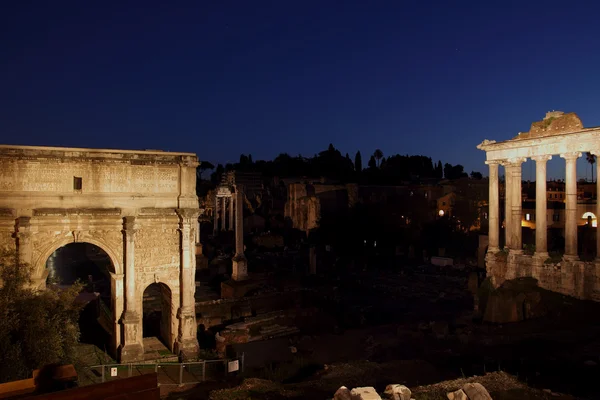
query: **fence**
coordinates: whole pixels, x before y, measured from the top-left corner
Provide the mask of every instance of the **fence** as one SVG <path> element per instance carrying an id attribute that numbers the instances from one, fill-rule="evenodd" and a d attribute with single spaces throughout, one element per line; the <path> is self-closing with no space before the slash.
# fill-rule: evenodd
<path id="1" fill-rule="evenodd" d="M 107 382 L 119 379 L 151 373 L 158 373 L 158 385 L 176 385 L 180 386 L 190 384 L 195 384 L 210 381 L 215 381 L 224 380 L 237 374 L 244 371 L 244 353 L 240 357 L 231 359 L 219 360 L 206 360 L 194 362 L 174 363 L 140 363 L 118 364 L 109 364 L 90 366 L 85 369 L 84 376 L 78 377 L 82 385 Z"/>

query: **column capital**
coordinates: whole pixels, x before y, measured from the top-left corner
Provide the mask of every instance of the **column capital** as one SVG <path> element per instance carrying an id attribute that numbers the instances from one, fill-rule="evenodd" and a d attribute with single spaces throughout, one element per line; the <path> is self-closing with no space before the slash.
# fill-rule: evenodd
<path id="1" fill-rule="evenodd" d="M 514 158 L 509 158 L 503 161 L 502 165 L 506 167 L 510 167 L 519 166 L 527 160 L 527 157 L 512 157 Z"/>
<path id="2" fill-rule="evenodd" d="M 506 161 L 504 160 L 488 160 L 484 162 L 486 163 L 484 164 L 489 165 L 504 165 L 502 164 Z"/>
<path id="3" fill-rule="evenodd" d="M 126 233 L 130 233 L 135 234 L 139 229 L 139 225 L 136 220 L 136 216 L 125 216 L 123 219 L 123 232 Z"/>
<path id="4" fill-rule="evenodd" d="M 564 153 L 560 154 L 560 157 L 565 159 L 566 160 L 575 160 L 583 155 L 582 154 L 581 152 L 566 152 L 568 153 Z"/>
<path id="5" fill-rule="evenodd" d="M 537 163 L 538 162 L 546 162 L 552 159 L 552 155 L 538 155 L 536 156 L 532 156 L 531 159 L 533 160 Z"/>
<path id="6" fill-rule="evenodd" d="M 181 209 L 176 209 L 176 212 L 180 218 L 181 222 L 185 222 L 190 223 L 193 221 L 196 222 L 200 214 L 200 210 L 198 209 L 192 208 L 194 209 L 186 208 L 179 208 Z"/>

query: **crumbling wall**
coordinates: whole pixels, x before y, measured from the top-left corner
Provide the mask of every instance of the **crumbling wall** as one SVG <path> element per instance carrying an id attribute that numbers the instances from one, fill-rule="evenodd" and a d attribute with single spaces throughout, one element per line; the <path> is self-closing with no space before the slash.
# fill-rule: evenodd
<path id="1" fill-rule="evenodd" d="M 576 113 L 563 113 L 559 111 L 552 111 L 554 112 L 549 112 L 543 120 L 534 122 L 531 125 L 529 132 L 521 133 L 517 138 L 525 139 L 526 138 L 540 137 L 558 134 L 574 132 L 579 131 L 583 129 L 582 121 Z"/>

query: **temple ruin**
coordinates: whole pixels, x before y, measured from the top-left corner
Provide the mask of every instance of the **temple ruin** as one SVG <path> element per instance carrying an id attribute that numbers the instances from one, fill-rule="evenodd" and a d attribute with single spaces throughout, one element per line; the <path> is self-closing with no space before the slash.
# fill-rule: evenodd
<path id="1" fill-rule="evenodd" d="M 515 138 L 501 142 L 485 140 L 476 147 L 486 152 L 486 163 L 489 167 L 489 244 L 486 260 L 487 275 L 496 287 L 505 281 L 523 277 L 534 277 L 540 287 L 582 299 L 600 301 L 600 235 L 596 236 L 596 261 L 581 261 L 578 252 L 578 232 L 576 160 L 586 151 L 600 156 L 600 127 L 584 128 L 577 114 L 552 111 L 541 121 L 534 122 L 529 132 L 519 133 Z M 546 170 L 547 162 L 556 154 L 565 160 L 565 222 L 564 229 L 565 243 L 564 254 L 560 261 L 550 259 L 548 254 L 547 223 L 546 218 L 537 218 L 535 228 L 535 254 L 529 255 L 524 253 L 522 239 L 522 163 L 529 158 L 536 162 L 536 215 L 547 215 L 547 179 Z M 500 248 L 500 229 L 501 223 L 499 205 L 499 165 L 505 168 L 505 249 Z M 600 215 L 600 202 L 596 201 L 595 215 Z M 600 173 L 600 164 L 596 162 L 596 170 Z M 600 193 L 600 179 L 596 184 Z"/>
<path id="2" fill-rule="evenodd" d="M 0 151 L 0 246 L 3 250 L 16 251 L 20 261 L 32 266 L 32 283 L 40 290 L 46 288 L 47 260 L 56 250 L 73 242 L 93 244 L 104 250 L 111 260 L 110 280 L 111 304 L 100 317 L 110 336 L 110 351 L 123 362 L 144 360 L 142 309 L 144 290 L 151 284 L 159 284 L 165 298 L 161 331 L 165 333 L 164 341 L 168 349 L 181 356 L 196 356 L 198 347 L 194 304 L 195 246 L 199 208 L 195 189 L 198 160 L 195 154 L 157 151 L 141 151 L 2 145 Z"/>

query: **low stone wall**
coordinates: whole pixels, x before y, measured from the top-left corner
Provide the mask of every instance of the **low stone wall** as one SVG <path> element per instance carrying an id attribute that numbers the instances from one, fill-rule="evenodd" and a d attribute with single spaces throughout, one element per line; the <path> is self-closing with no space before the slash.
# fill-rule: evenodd
<path id="1" fill-rule="evenodd" d="M 258 315 L 274 311 L 292 308 L 302 304 L 305 290 L 293 290 L 295 291 L 279 292 L 236 299 L 221 299 L 196 303 L 196 307 L 197 321 L 198 325 L 202 324 L 207 328 L 221 324 L 238 318 L 247 317 L 251 315 Z"/>
<path id="2" fill-rule="evenodd" d="M 536 279 L 539 287 L 583 300 L 591 300 L 600 302 L 600 263 L 579 261 L 567 261 L 551 262 L 547 260 L 541 260 L 529 255 L 499 252 L 495 254 L 488 253 L 486 260 L 487 273 L 495 287 L 501 286 L 507 280 L 528 277 Z"/>

